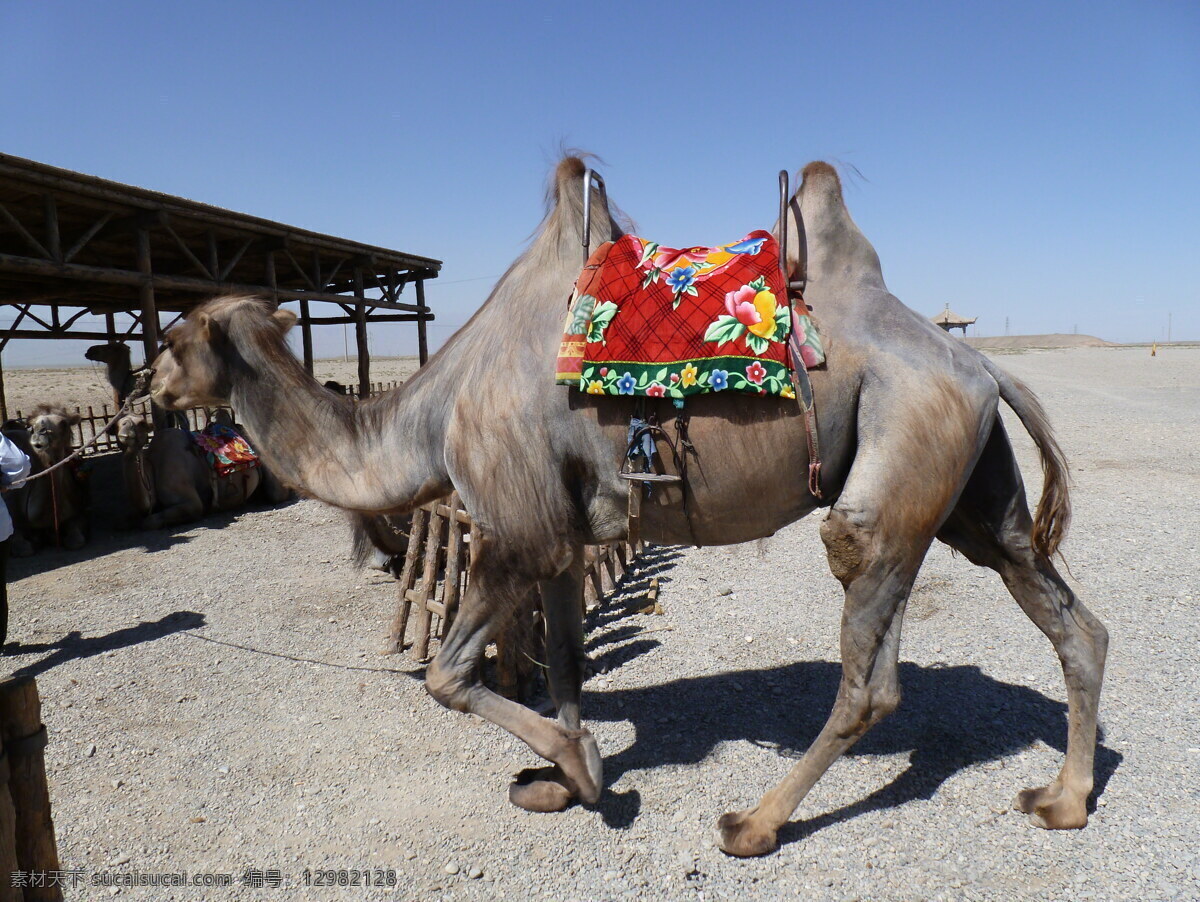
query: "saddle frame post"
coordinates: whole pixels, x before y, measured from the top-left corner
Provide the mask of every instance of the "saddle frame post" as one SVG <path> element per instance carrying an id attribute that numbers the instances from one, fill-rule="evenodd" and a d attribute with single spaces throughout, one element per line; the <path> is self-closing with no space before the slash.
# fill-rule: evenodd
<path id="1" fill-rule="evenodd" d="M 787 289 L 787 302 L 795 318 L 797 303 L 803 315 L 807 315 L 809 309 L 804 298 L 807 279 L 807 251 L 803 220 L 798 209 L 796 213 L 799 271 L 799 279 L 793 280 L 787 259 L 788 237 L 788 207 L 790 200 L 789 173 L 782 169 L 779 173 L 780 203 L 779 224 L 779 264 Z M 820 483 L 820 457 L 814 398 L 811 384 L 804 361 L 795 343 L 794 337 L 789 341 L 796 398 L 804 416 L 809 456 L 808 489 L 817 500 L 822 498 Z"/>

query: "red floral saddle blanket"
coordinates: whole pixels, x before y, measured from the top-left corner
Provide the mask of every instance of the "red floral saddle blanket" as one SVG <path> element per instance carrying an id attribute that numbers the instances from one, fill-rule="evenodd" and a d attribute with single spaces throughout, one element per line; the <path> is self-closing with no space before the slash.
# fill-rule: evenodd
<path id="1" fill-rule="evenodd" d="M 556 382 L 593 394 L 682 398 L 695 393 L 729 391 L 794 398 L 789 346 L 808 369 L 825 361 L 820 339 L 802 303 L 795 310 L 788 305 L 785 278 L 779 267 L 778 245 L 772 234 L 759 230 L 734 243 L 717 247 L 667 248 L 629 234 L 600 246 L 590 257 L 575 286 L 556 367 Z"/>
<path id="2" fill-rule="evenodd" d="M 221 477 L 259 466 L 258 455 L 237 431 L 225 425 L 217 423 L 210 423 L 201 431 L 191 433 L 192 439 L 205 454 L 209 466 Z"/>

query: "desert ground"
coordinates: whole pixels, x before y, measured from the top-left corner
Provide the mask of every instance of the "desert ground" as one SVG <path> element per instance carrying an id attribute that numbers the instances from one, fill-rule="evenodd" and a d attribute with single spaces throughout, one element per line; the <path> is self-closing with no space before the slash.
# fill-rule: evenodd
<path id="1" fill-rule="evenodd" d="M 585 686 L 584 712 L 605 756 L 606 791 L 598 804 L 548 816 L 523 813 L 505 799 L 510 774 L 538 762 L 518 741 L 475 718 L 440 709 L 424 692 L 418 661 L 378 654 L 395 601 L 390 578 L 352 565 L 342 515 L 312 500 L 250 510 L 165 532 L 113 530 L 114 479 L 97 468 L 94 542 L 81 552 L 48 551 L 10 564 L 11 628 L 0 669 L 37 676 L 50 738 L 47 767 L 62 866 L 81 870 L 86 885 L 66 891 L 68 899 L 555 899 L 1084 900 L 1200 899 L 1200 665 L 1200 576 L 1200 348 L 1076 348 L 1000 354 L 996 359 L 1041 394 L 1073 467 L 1075 520 L 1063 553 L 1074 588 L 1111 631 L 1093 818 L 1084 831 L 1042 832 L 1009 806 L 1018 789 L 1049 782 L 1061 766 L 1067 724 L 1062 674 L 1050 645 L 1022 614 L 996 577 L 935 544 L 915 587 L 901 652 L 905 700 L 814 788 L 771 856 L 752 860 L 727 859 L 712 842 L 719 814 L 751 805 L 784 774 L 822 725 L 837 686 L 840 588 L 826 567 L 817 514 L 751 546 L 651 549 L 589 622 L 588 651 L 605 670 Z M 105 387 L 68 386 L 70 375 L 8 371 L 9 409 L 25 401 L 105 398 Z M 130 872 L 233 875 L 228 888 L 104 889 L 91 881 Z M 311 887 L 304 874 L 363 868 L 395 886 Z M 1032 498 L 1041 482 L 1032 445 L 1008 415 Z M 660 579 L 663 616 L 637 614 L 652 575 Z M 242 885 L 247 869 L 278 870 L 281 887 Z M 353 363 L 322 368 L 321 378 L 350 379 Z"/>

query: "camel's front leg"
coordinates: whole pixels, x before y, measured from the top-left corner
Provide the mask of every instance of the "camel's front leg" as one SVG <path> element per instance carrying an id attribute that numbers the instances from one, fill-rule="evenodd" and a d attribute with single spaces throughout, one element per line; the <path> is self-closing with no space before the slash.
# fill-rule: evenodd
<path id="1" fill-rule="evenodd" d="M 542 606 L 546 621 L 546 660 L 548 671 L 548 687 L 557 711 L 558 724 L 566 730 L 577 731 L 581 729 L 581 691 L 588 663 L 585 651 L 582 609 L 583 554 L 581 546 L 573 550 L 572 564 L 559 576 L 541 583 Z M 543 812 L 562 810 L 569 805 L 574 795 L 572 785 L 558 766 L 524 770 L 510 788 L 509 797 L 514 804 L 527 810 Z M 582 745 L 589 757 L 588 769 L 600 784 L 601 762 L 595 742 L 589 737 Z"/>
<path id="2" fill-rule="evenodd" d="M 549 636 L 550 686 L 560 713 L 558 721 L 550 720 L 489 690 L 479 679 L 479 664 L 488 645 L 517 604 L 532 588 L 531 581 L 519 580 L 486 543 L 482 543 L 471 571 L 471 581 L 458 615 L 440 651 L 427 670 L 426 688 L 435 699 L 448 708 L 476 714 L 511 732 L 556 767 L 541 771 L 514 786 L 509 796 L 514 803 L 531 810 L 561 810 L 573 797 L 590 804 L 598 800 L 602 789 L 602 762 L 593 736 L 578 723 L 581 669 L 561 666 L 575 659 L 575 645 L 582 654 L 582 628 L 577 597 L 582 571 L 576 554 L 566 572 L 543 584 Z M 572 624 L 569 608 L 573 602 L 576 626 Z M 580 632 L 578 644 L 570 639 L 575 631 Z"/>

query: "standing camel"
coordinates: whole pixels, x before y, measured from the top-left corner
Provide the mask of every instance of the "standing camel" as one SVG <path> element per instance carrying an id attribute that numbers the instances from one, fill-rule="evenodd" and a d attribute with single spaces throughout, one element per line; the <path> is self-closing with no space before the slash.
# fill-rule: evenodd
<path id="1" fill-rule="evenodd" d="M 85 350 L 85 358 L 91 361 L 104 363 L 107 381 L 113 389 L 116 406 L 120 408 L 126 397 L 134 390 L 135 378 L 132 370 L 130 348 L 125 343 L 114 343 L 93 345 Z"/>
<path id="2" fill-rule="evenodd" d="M 934 537 L 1001 575 L 1015 600 L 1053 644 L 1063 665 L 1069 706 L 1068 748 L 1063 769 L 1049 786 L 1022 791 L 1014 804 L 1042 828 L 1082 828 L 1092 787 L 1097 709 L 1107 642 L 1105 629 L 1074 596 L 1051 562 L 1069 520 L 1066 465 L 1039 402 L 1023 384 L 900 303 L 885 287 L 877 254 L 850 217 L 833 167 L 812 162 L 788 207 L 787 250 L 790 271 L 807 274 L 807 300 L 822 331 L 828 366 L 811 374 L 820 419 L 821 498 L 809 494 L 805 421 L 794 401 L 714 394 L 689 397 L 690 439 L 698 457 L 688 469 L 686 508 L 680 485 L 666 485 L 642 506 L 642 535 L 648 542 L 725 545 L 763 537 L 827 504 L 821 530 L 832 572 L 844 586 L 841 684 L 828 722 L 790 774 L 754 807 L 719 819 L 720 844 L 730 855 L 759 855 L 774 849 L 778 830 L 827 768 L 900 701 L 897 659 L 905 601 Z M 560 810 L 574 798 L 594 804 L 602 791 L 601 757 L 595 739 L 580 723 L 580 698 L 585 662 L 580 604 L 584 544 L 621 541 L 627 533 L 626 483 L 618 477 L 634 400 L 594 396 L 551 386 L 568 296 L 580 266 L 584 163 L 569 156 L 557 166 L 550 212 L 533 240 L 471 320 L 402 389 L 356 405 L 323 389 L 288 351 L 284 337 L 296 317 L 259 299 L 228 297 L 209 302 L 168 333 L 152 384 L 153 398 L 168 409 L 232 401 L 283 478 L 331 505 L 371 513 L 400 513 L 458 489 L 479 533 L 467 597 L 426 677 L 427 690 L 446 707 L 479 715 L 513 733 L 551 764 L 510 787 L 510 800 L 528 810 Z M 479 677 L 483 651 L 519 602 L 539 583 L 546 617 L 548 681 L 558 718 L 547 718 L 486 689 Z M 1014 410 L 1040 450 L 1045 481 L 1035 517 L 1028 512 L 1023 483 L 997 406 L 1001 398 Z M 591 246 L 618 237 L 620 230 L 598 192 L 593 196 Z M 664 422 L 674 413 L 667 401 L 645 400 Z"/>

